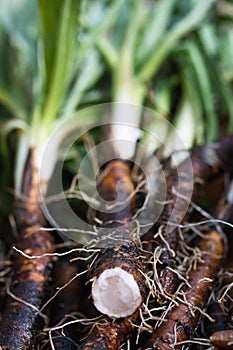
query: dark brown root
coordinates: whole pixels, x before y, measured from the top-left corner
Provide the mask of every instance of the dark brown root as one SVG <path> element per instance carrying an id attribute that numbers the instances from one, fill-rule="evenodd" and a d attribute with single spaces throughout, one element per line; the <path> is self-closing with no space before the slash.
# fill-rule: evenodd
<path id="1" fill-rule="evenodd" d="M 92 274 L 93 282 L 92 293 L 96 307 L 102 312 L 109 316 L 119 318 L 115 321 L 110 321 L 107 317 L 101 324 L 97 324 L 92 330 L 85 341 L 79 349 L 118 349 L 125 340 L 132 335 L 135 323 L 138 317 L 138 312 L 134 312 L 141 303 L 145 293 L 145 281 L 142 273 L 143 267 L 137 244 L 133 242 L 129 234 L 131 230 L 131 225 L 130 221 L 134 211 L 135 200 L 134 195 L 134 185 L 131 174 L 129 163 L 121 160 L 113 160 L 107 166 L 98 185 L 98 190 L 102 198 L 107 201 L 112 201 L 116 200 L 117 204 L 123 205 L 123 209 L 116 210 L 115 212 L 108 211 L 107 207 L 96 213 L 97 218 L 101 223 L 101 227 L 113 228 L 113 239 L 115 234 L 115 238 L 118 239 L 117 234 L 119 230 L 119 237 L 118 244 L 110 242 L 110 246 L 102 250 L 93 265 Z M 125 291 L 124 297 L 129 301 L 124 303 L 118 296 Z M 104 304 L 111 298 L 117 298 L 111 302 L 114 310 L 110 310 L 112 306 Z M 115 289 L 120 284 L 124 290 L 115 293 Z M 100 293 L 104 284 L 105 297 L 102 298 Z M 132 309 L 128 310 L 128 305 L 132 305 L 132 296 L 135 303 Z M 120 226 L 118 231 L 114 232 L 116 226 Z M 125 313 L 126 318 L 120 318 Z"/>
<path id="2" fill-rule="evenodd" d="M 82 263 L 76 262 L 71 263 L 64 258 L 59 258 L 55 264 L 54 275 L 54 279 L 56 282 L 55 286 L 56 290 L 64 286 L 65 286 L 50 303 L 50 324 L 52 328 L 56 328 L 56 325 L 60 325 L 68 322 L 72 320 L 77 316 L 81 315 L 82 319 L 85 313 L 90 310 L 90 302 L 87 297 L 90 292 L 85 284 L 86 280 L 83 275 L 79 275 L 83 268 Z M 65 336 L 59 335 L 52 337 L 53 344 L 56 350 L 67 349 L 73 349 L 79 340 L 80 336 L 77 328 L 77 324 L 71 324 L 62 330 L 62 331 Z M 47 350 L 51 349 L 51 343 L 48 341 L 42 348 Z M 89 313 L 86 317 L 90 317 Z"/>
<path id="3" fill-rule="evenodd" d="M 177 224 L 181 223 L 185 216 L 187 208 L 187 204 L 186 200 L 182 198 L 178 198 L 177 202 L 178 188 L 178 181 L 177 174 L 170 170 L 170 175 L 168 175 L 167 187 L 167 191 L 166 202 L 162 213 L 160 219 L 163 223 L 159 230 L 161 230 L 158 240 L 156 238 L 156 242 L 160 247 L 162 252 L 160 257 L 161 265 L 162 267 L 158 266 L 161 284 L 163 288 L 164 293 L 169 295 L 174 293 L 176 289 L 178 284 L 178 280 L 177 275 L 169 268 L 173 268 L 175 265 L 175 258 L 176 252 L 179 236 L 178 228 L 169 225 L 170 219 L 173 223 Z M 189 178 L 186 175 L 184 171 L 179 179 L 179 188 L 182 188 L 183 194 L 185 198 L 191 192 L 192 185 Z M 173 211 L 176 203 L 176 209 L 175 214 Z"/>
<path id="4" fill-rule="evenodd" d="M 66 336 L 57 336 L 53 338 L 53 345 L 56 350 L 76 350 L 77 348 L 77 344 L 72 341 L 73 340 Z M 41 347 L 41 350 L 50 350 L 52 349 L 50 344 L 49 343 L 44 346 Z"/>
<path id="5" fill-rule="evenodd" d="M 213 333 L 210 337 L 210 339 L 211 343 L 221 349 L 233 349 L 233 329 L 228 329 L 230 330 L 223 330 Z"/>
<path id="6" fill-rule="evenodd" d="M 211 202 L 215 204 L 221 195 L 224 187 L 224 178 L 226 173 L 230 173 L 232 171 L 233 167 L 232 161 L 233 157 L 233 136 L 227 136 L 219 141 L 197 147 L 192 151 L 191 158 L 193 170 L 194 178 L 194 184 L 193 201 L 197 201 L 205 206 L 207 205 L 211 206 Z"/>
<path id="7" fill-rule="evenodd" d="M 9 287 L 9 291 L 0 326 L 0 344 L 2 349 L 13 350 L 17 350 L 24 349 L 31 346 L 34 342 L 37 329 L 39 325 L 40 316 L 38 316 L 38 312 L 46 297 L 48 295 L 53 258 L 49 257 L 45 257 L 38 259 L 28 259 L 18 253 L 14 253 L 13 260 L 13 273 Z M 53 252 L 53 240 L 48 232 L 42 232 L 35 228 L 34 232 L 30 232 L 30 236 L 21 239 L 17 246 L 18 249 L 32 253 L 34 255 L 41 255 L 45 253 Z"/>
<path id="8" fill-rule="evenodd" d="M 132 316 L 114 321 L 110 321 L 106 319 L 104 323 L 99 324 L 94 327 L 88 337 L 80 347 L 79 350 L 116 350 L 120 348 L 121 344 L 127 340 L 131 336 L 134 329 L 134 324 L 137 320 L 138 316 L 138 310 Z"/>
<path id="9" fill-rule="evenodd" d="M 202 252 L 202 262 L 197 263 L 196 269 L 192 270 L 188 273 L 187 279 L 190 286 L 185 288 L 183 291 L 183 301 L 180 300 L 179 305 L 174 307 L 167 315 L 166 319 L 161 326 L 157 328 L 143 348 L 144 349 L 173 349 L 171 348 L 181 349 L 182 345 L 177 344 L 190 338 L 198 325 L 200 315 L 200 311 L 204 309 L 210 293 L 210 289 L 212 286 L 216 274 L 219 269 L 224 248 L 223 245 L 222 237 L 217 231 L 210 231 L 201 241 L 200 248 Z"/>
<path id="10" fill-rule="evenodd" d="M 165 162 L 164 170 L 166 174 L 166 185 L 167 189 L 166 198 L 161 216 L 158 221 L 163 223 L 159 228 L 157 225 L 151 230 L 155 240 L 156 246 L 160 248 L 161 253 L 159 259 L 160 263 L 157 265 L 158 273 L 163 291 L 164 294 L 171 295 L 174 293 L 179 284 L 179 280 L 176 273 L 172 271 L 176 263 L 175 259 L 177 246 L 179 239 L 179 235 L 178 224 L 183 222 L 186 216 L 188 207 L 187 199 L 191 197 L 193 184 L 188 174 L 190 173 L 190 160 L 184 160 L 179 166 L 177 171 L 171 166 L 170 162 Z M 155 232 L 159 232 L 159 235 Z"/>
<path id="11" fill-rule="evenodd" d="M 12 256 L 13 265 L 12 268 L 13 272 L 8 289 L 8 295 L 2 318 L 0 325 L 0 345 L 3 350 L 17 350 L 31 348 L 35 345 L 35 336 L 38 330 L 41 326 L 41 316 L 39 316 L 39 310 L 48 295 L 50 287 L 51 273 L 54 257 L 50 256 L 45 256 L 38 259 L 29 259 L 15 251 Z M 38 174 L 37 169 L 33 168 L 33 159 L 31 154 L 27 163 L 24 176 L 23 195 L 29 199 L 25 202 L 18 199 L 15 206 L 15 219 L 18 231 L 18 238 L 15 245 L 19 250 L 32 255 L 41 255 L 54 252 L 54 238 L 49 232 L 40 230 L 41 226 L 44 222 L 38 201 L 39 191 Z"/>
<path id="12" fill-rule="evenodd" d="M 97 217 L 99 221 L 97 222 L 102 222 L 101 226 L 109 226 L 109 222 L 111 222 L 110 227 L 115 227 L 118 221 L 127 223 L 132 216 L 134 205 L 135 199 L 133 195 L 135 186 L 132 179 L 131 174 L 130 164 L 126 161 L 120 159 L 110 161 L 105 167 L 102 173 L 99 178 L 97 185 L 98 192 L 101 198 L 102 205 L 100 209 L 97 213 L 89 212 L 89 218 L 92 223 L 94 217 Z M 113 202 L 114 202 L 116 206 L 113 211 L 107 206 Z M 106 204 L 103 204 L 105 200 Z"/>

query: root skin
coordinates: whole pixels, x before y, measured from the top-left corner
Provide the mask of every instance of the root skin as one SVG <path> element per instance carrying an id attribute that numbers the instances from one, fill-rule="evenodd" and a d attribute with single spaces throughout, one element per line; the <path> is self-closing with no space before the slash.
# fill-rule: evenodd
<path id="1" fill-rule="evenodd" d="M 14 253 L 13 262 L 13 274 L 10 286 L 10 292 L 18 298 L 39 309 L 44 301 L 48 293 L 53 259 L 50 257 L 45 257 L 33 260 L 25 257 L 18 253 Z M 16 300 L 8 295 L 0 326 L 0 346 L 5 350 L 15 350 L 26 349 L 32 346 L 34 337 L 38 326 L 38 317 L 36 309 L 24 304 L 23 302 Z M 23 251 L 27 251 L 30 245 L 30 252 L 34 255 L 41 255 L 48 252 L 53 252 L 53 240 L 48 232 L 35 231 L 29 238 L 24 238 L 17 244 L 17 248 Z"/>
<path id="2" fill-rule="evenodd" d="M 57 350 L 77 350 L 77 345 L 71 341 L 68 337 L 61 336 L 57 336 L 53 341 L 54 348 Z M 46 346 L 41 349 L 43 350 L 51 350 L 51 346 L 52 345 L 48 344 Z"/>
<path id="3" fill-rule="evenodd" d="M 77 277 L 69 284 L 67 284 L 74 276 L 80 272 L 81 268 L 77 262 L 70 263 L 66 258 L 59 258 L 55 264 L 54 279 L 56 282 L 56 289 L 66 285 L 66 287 L 58 293 L 56 297 L 51 302 L 51 308 L 50 325 L 53 327 L 59 324 L 73 320 L 73 317 L 68 315 L 74 315 L 78 313 L 83 313 L 90 308 L 86 295 L 89 295 L 89 290 L 83 280 L 82 276 Z M 57 336 L 52 337 L 53 343 L 56 349 L 57 350 L 74 349 L 78 348 L 73 344 L 78 341 L 77 326 L 76 324 L 72 324 L 64 328 L 64 332 L 66 336 Z M 52 345 L 48 342 L 43 348 L 43 350 L 50 350 Z"/>
<path id="4" fill-rule="evenodd" d="M 130 337 L 134 329 L 134 325 L 133 325 L 136 321 L 138 317 L 138 312 L 136 311 L 132 316 L 125 318 L 119 319 L 115 321 L 110 322 L 106 320 L 106 322 L 102 324 L 95 326 L 91 333 L 90 333 L 88 337 L 80 347 L 79 350 L 115 350 L 119 349 L 121 345 L 126 339 Z"/>
<path id="5" fill-rule="evenodd" d="M 233 147 L 233 136 L 228 136 L 221 139 L 220 141 L 196 147 L 191 154 L 191 158 L 193 170 L 194 178 L 194 184 L 193 201 L 206 202 L 206 198 L 215 203 L 219 198 L 222 192 L 224 185 L 224 172 L 228 172 L 232 171 Z"/>
<path id="6" fill-rule="evenodd" d="M 211 231 L 201 240 L 200 248 L 203 252 L 203 262 L 197 264 L 196 270 L 191 270 L 188 275 L 188 280 L 191 286 L 191 290 L 188 286 L 185 290 L 185 298 L 188 304 L 192 305 L 192 307 L 185 303 L 181 303 L 168 313 L 165 322 L 158 328 L 157 328 L 143 348 L 143 350 L 149 349 L 166 350 L 174 349 L 175 343 L 181 342 L 190 338 L 198 324 L 200 313 L 196 308 L 202 309 L 203 310 L 209 297 L 210 289 L 214 283 L 203 279 L 214 279 L 219 268 L 220 267 L 221 257 L 223 253 L 223 244 L 221 235 L 215 231 Z M 178 345 L 175 349 L 180 349 L 183 347 Z"/>
<path id="7" fill-rule="evenodd" d="M 177 287 L 178 281 L 177 275 L 168 268 L 170 267 L 174 268 L 175 262 L 175 258 L 171 251 L 175 252 L 176 250 L 179 237 L 177 228 L 174 229 L 164 224 L 161 229 L 161 233 L 163 240 L 159 238 L 155 241 L 162 248 L 162 253 L 160 257 L 161 267 L 158 265 L 160 281 L 165 294 L 173 294 Z M 165 204 L 160 218 L 161 222 L 169 222 L 170 219 L 175 222 L 180 223 L 186 214 L 187 204 L 185 200 L 181 198 L 177 201 L 176 191 L 179 192 L 178 186 L 178 182 L 177 173 L 172 169 L 168 169 L 167 182 L 167 194 L 166 198 L 167 204 Z M 184 195 L 189 193 L 191 189 L 190 179 L 185 176 L 185 171 L 183 171 L 183 176 L 179 175 L 179 188 L 182 187 L 182 191 Z M 181 165 L 181 170 L 184 167 L 185 168 L 186 163 Z M 175 204 L 176 203 L 176 213 L 173 212 Z"/>
<path id="8" fill-rule="evenodd" d="M 39 259 L 29 259 L 19 253 L 14 252 L 12 256 L 13 264 L 12 269 L 13 273 L 9 287 L 10 293 L 13 295 L 8 295 L 2 318 L 0 325 L 0 348 L 3 350 L 20 350 L 33 349 L 35 345 L 35 341 L 34 337 L 38 331 L 40 318 L 37 313 L 47 296 L 50 288 L 51 274 L 54 258 L 53 256 L 46 256 Z M 39 196 L 38 173 L 37 169 L 33 168 L 33 158 L 31 153 L 28 159 L 24 176 L 24 182 L 22 192 L 29 199 L 26 201 L 16 200 L 14 212 L 19 236 L 15 246 L 20 250 L 30 255 L 40 255 L 54 252 L 54 239 L 50 232 L 38 230 L 44 222 L 38 200 Z"/>
<path id="9" fill-rule="evenodd" d="M 86 295 L 90 292 L 88 287 L 85 283 L 83 276 L 79 276 L 64 288 L 56 297 L 51 304 L 51 322 L 52 326 L 58 323 L 67 315 L 78 312 L 84 313 L 90 305 L 87 305 Z M 63 258 L 64 259 L 59 258 L 57 262 L 55 278 L 54 279 L 56 282 L 56 288 L 59 288 L 70 282 L 69 281 L 76 275 L 81 272 L 82 265 L 75 262 L 70 262 Z M 71 337 L 72 332 L 69 333 L 69 329 L 67 327 L 66 334 Z"/>
<path id="10" fill-rule="evenodd" d="M 213 333 L 210 337 L 210 339 L 211 343 L 221 349 L 233 349 L 233 330 L 231 329 L 227 330 L 224 330 Z"/>
<path id="11" fill-rule="evenodd" d="M 120 159 L 110 161 L 106 166 L 103 172 L 100 176 L 101 179 L 97 185 L 98 192 L 103 200 L 110 203 L 114 201 L 118 203 L 122 202 L 124 205 L 119 206 L 117 210 L 113 212 L 109 211 L 105 205 L 95 214 L 98 218 L 98 219 L 102 221 L 104 226 L 106 222 L 112 221 L 115 222 L 113 226 L 117 226 L 116 221 L 121 221 L 127 223 L 132 216 L 134 205 L 135 197 L 129 199 L 135 188 L 131 175 L 131 171 L 129 163 L 126 161 Z"/>

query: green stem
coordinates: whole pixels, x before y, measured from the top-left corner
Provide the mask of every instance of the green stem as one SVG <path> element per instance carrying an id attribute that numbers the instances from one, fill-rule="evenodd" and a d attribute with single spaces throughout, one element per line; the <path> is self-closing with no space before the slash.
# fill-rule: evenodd
<path id="1" fill-rule="evenodd" d="M 207 141 L 211 141 L 216 139 L 218 131 L 217 124 L 217 116 L 214 107 L 214 100 L 211 86 L 207 68 L 200 53 L 200 52 L 195 44 L 190 41 L 186 46 L 188 53 L 190 57 L 192 66 L 197 78 L 198 83 L 200 91 L 201 100 L 204 107 L 206 118 L 207 124 L 206 131 Z"/>
<path id="2" fill-rule="evenodd" d="M 118 64 L 118 54 L 116 50 L 112 44 L 106 38 L 102 38 L 98 41 L 97 45 L 99 50 L 105 59 L 111 70 L 113 70 L 115 69 L 117 64 Z"/>
<path id="3" fill-rule="evenodd" d="M 142 10 L 140 1 L 134 0 L 133 3 L 133 7 L 124 38 L 120 51 L 118 60 L 119 64 L 114 67 L 113 72 L 113 101 L 120 102 L 137 104 L 141 104 L 144 98 L 146 90 L 144 85 L 136 79 L 135 72 L 135 65 L 134 58 L 135 46 L 141 22 L 140 20 L 141 10 Z"/>

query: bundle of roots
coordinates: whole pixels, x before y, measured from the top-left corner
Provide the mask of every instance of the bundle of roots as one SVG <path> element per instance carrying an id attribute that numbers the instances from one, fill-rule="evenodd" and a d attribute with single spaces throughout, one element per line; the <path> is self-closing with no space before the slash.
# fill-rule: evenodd
<path id="1" fill-rule="evenodd" d="M 194 182 L 187 177 L 189 164 L 186 159 L 179 165 L 179 174 L 168 159 L 162 162 L 163 171 L 166 176 L 166 194 L 158 220 L 145 231 L 137 217 L 144 211 L 144 218 L 149 217 L 155 203 L 152 199 L 146 206 L 148 185 L 142 174 L 134 177 L 131 163 L 122 159 L 113 159 L 103 166 L 97 187 L 104 204 L 96 210 L 88 210 L 86 216 L 97 237 L 85 246 L 71 241 L 62 241 L 55 228 L 48 227 L 40 207 L 37 170 L 31 166 L 31 154 L 26 165 L 22 194 L 14 201 L 14 217 L 17 236 L 9 255 L 9 259 L 1 264 L 0 295 L 1 302 L 0 339 L 0 350 L 38 349 L 142 349 L 233 349 L 233 261 L 231 256 L 233 207 L 232 201 L 233 137 L 229 136 L 216 143 L 201 146 L 194 149 L 191 154 Z"/>

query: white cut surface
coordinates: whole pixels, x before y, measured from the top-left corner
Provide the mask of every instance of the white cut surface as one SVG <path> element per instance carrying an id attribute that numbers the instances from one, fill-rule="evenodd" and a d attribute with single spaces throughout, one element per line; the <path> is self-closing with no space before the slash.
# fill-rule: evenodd
<path id="1" fill-rule="evenodd" d="M 94 280 L 92 287 L 92 295 L 95 307 L 102 313 L 115 318 L 126 317 L 132 315 L 140 305 L 142 301 L 141 294 L 137 283 L 132 275 L 124 270 L 118 267 L 110 269 L 106 269 L 99 277 Z"/>

